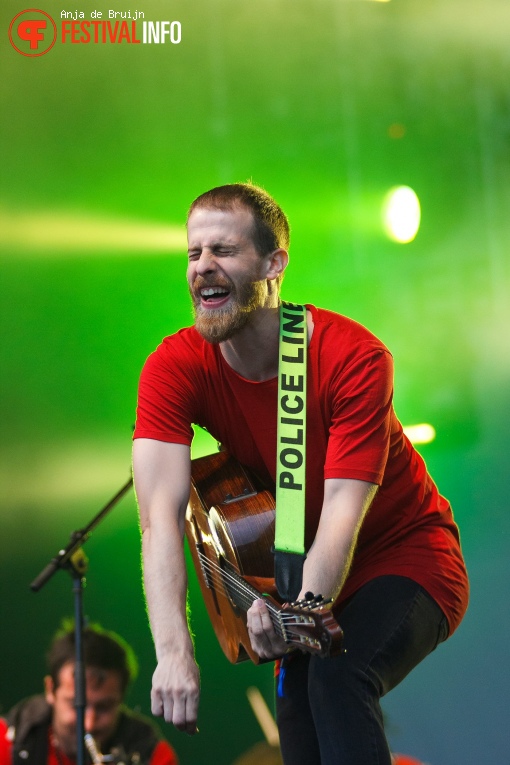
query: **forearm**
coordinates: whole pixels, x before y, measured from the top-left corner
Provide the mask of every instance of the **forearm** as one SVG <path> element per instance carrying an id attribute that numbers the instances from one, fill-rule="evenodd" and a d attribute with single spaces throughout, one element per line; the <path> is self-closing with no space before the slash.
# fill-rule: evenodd
<path id="1" fill-rule="evenodd" d="M 335 600 L 340 592 L 347 577 L 356 545 L 358 533 L 365 514 L 377 490 L 376 486 L 366 482 L 347 479 L 330 479 L 325 482 L 325 492 L 321 518 L 314 542 L 310 549 L 304 565 L 302 590 L 298 598 L 303 598 L 307 592 Z M 259 600 L 255 602 L 248 612 L 248 628 L 253 649 L 262 657 L 269 659 L 282 655 L 285 649 L 285 645 L 275 632 L 263 601 Z"/>
<path id="2" fill-rule="evenodd" d="M 142 533 L 142 549 L 145 593 L 152 632 L 158 661 L 170 650 L 174 651 L 178 648 L 190 650 L 192 646 L 187 626 L 186 609 L 187 579 L 183 546 L 184 522 L 189 490 L 189 449 L 181 445 L 141 440 L 134 443 L 133 466 Z"/>
<path id="3" fill-rule="evenodd" d="M 157 659 L 160 661 L 167 653 L 186 652 L 193 652 L 193 647 L 187 624 L 186 604 L 187 592 L 187 580 L 182 537 L 177 527 L 171 528 L 168 523 L 164 533 L 156 526 L 147 528 L 142 534 L 142 546 L 145 595 Z"/>
<path id="4" fill-rule="evenodd" d="M 306 558 L 303 571 L 303 583 L 299 598 L 303 598 L 306 592 L 311 592 L 315 595 L 321 594 L 325 598 L 335 600 L 341 591 L 349 572 L 355 547 L 355 540 L 349 541 L 332 549 L 332 543 L 329 539 L 321 540 L 316 539 Z"/>
<path id="5" fill-rule="evenodd" d="M 140 439 L 134 444 L 133 465 L 141 525 L 145 592 L 158 663 L 154 673 L 151 696 L 153 714 L 164 716 L 166 722 L 173 722 L 176 727 L 191 734 L 195 732 L 199 697 L 199 672 L 194 657 L 193 645 L 187 624 L 186 605 L 187 581 L 183 545 L 184 520 L 190 485 L 190 459 L 189 448 L 183 445 Z"/>
<path id="6" fill-rule="evenodd" d="M 324 503 L 320 524 L 313 544 L 309 551 L 304 565 L 302 590 L 299 597 L 310 591 L 335 600 L 341 591 L 349 572 L 357 541 L 358 533 L 365 515 L 378 487 L 365 482 L 339 479 L 331 481 L 326 481 Z"/>

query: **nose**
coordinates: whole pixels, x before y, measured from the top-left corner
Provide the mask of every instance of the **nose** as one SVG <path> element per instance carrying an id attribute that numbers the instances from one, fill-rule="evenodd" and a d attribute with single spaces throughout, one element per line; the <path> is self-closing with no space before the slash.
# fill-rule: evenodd
<path id="1" fill-rule="evenodd" d="M 199 259 L 195 263 L 196 274 L 203 275 L 210 272 L 215 270 L 216 264 L 215 260 L 214 255 L 210 250 L 204 249 L 201 253 Z"/>
<path id="2" fill-rule="evenodd" d="M 84 721 L 85 727 L 86 732 L 90 733 L 94 731 L 97 721 L 97 714 L 96 710 L 92 707 L 87 707 L 85 711 L 85 717 Z"/>

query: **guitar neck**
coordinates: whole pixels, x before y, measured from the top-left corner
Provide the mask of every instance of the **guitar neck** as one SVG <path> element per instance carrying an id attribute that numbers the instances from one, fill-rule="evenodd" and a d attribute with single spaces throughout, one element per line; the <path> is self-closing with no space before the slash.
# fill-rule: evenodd
<path id="1" fill-rule="evenodd" d="M 274 628 L 277 634 L 284 639 L 286 639 L 285 631 L 281 617 L 281 609 L 275 604 L 265 597 L 256 588 L 251 585 L 228 563 L 224 561 L 220 569 L 224 587 L 230 598 L 236 607 L 243 612 L 247 612 L 255 600 L 262 598 L 267 606 Z"/>
<path id="2" fill-rule="evenodd" d="M 234 587 L 227 585 L 230 596 L 237 607 L 246 613 L 256 599 L 263 599 L 268 610 L 276 633 L 281 637 L 286 638 L 285 631 L 280 618 L 281 609 L 277 608 L 274 604 L 265 597 L 236 573 L 235 576 L 238 586 Z"/>
<path id="3" fill-rule="evenodd" d="M 245 580 L 233 566 L 222 557 L 218 562 L 209 560 L 199 549 L 200 564 L 207 587 L 226 597 L 235 611 L 247 612 L 255 600 L 263 598 L 268 610 L 276 634 L 289 644 L 295 645 L 303 650 L 323 656 L 337 655 L 341 651 L 342 631 L 331 612 L 325 609 L 322 598 L 294 604 L 292 608 L 281 608 L 277 602 L 264 595 Z"/>

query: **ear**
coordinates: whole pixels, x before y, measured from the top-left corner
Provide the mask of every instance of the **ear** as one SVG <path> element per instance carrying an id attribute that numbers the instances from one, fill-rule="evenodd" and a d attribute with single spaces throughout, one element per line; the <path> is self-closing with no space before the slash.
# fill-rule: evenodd
<path id="1" fill-rule="evenodd" d="M 289 256 L 287 251 L 281 248 L 279 248 L 271 253 L 268 259 L 268 268 L 266 274 L 267 279 L 273 280 L 282 275 L 289 261 Z"/>
<path id="2" fill-rule="evenodd" d="M 55 700 L 54 690 L 55 691 L 53 680 L 51 676 L 44 676 L 44 685 L 45 697 L 48 704 L 53 705 Z"/>

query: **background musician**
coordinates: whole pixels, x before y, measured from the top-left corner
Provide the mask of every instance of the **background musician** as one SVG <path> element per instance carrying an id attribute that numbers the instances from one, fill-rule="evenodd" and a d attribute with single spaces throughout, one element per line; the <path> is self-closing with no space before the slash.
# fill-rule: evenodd
<path id="1" fill-rule="evenodd" d="M 128 683 L 135 678 L 137 670 L 136 658 L 130 646 L 116 634 L 95 625 L 84 628 L 83 639 L 86 691 L 85 730 L 92 736 L 100 753 L 113 755 L 113 761 L 121 761 L 129 765 L 177 765 L 177 756 L 150 720 L 129 710 L 123 703 Z M 74 765 L 77 751 L 76 730 L 76 712 L 74 704 L 74 672 L 75 640 L 72 625 L 57 633 L 47 653 L 48 674 L 44 679 L 44 693 L 21 701 L 0 722 L 0 765 Z"/>

